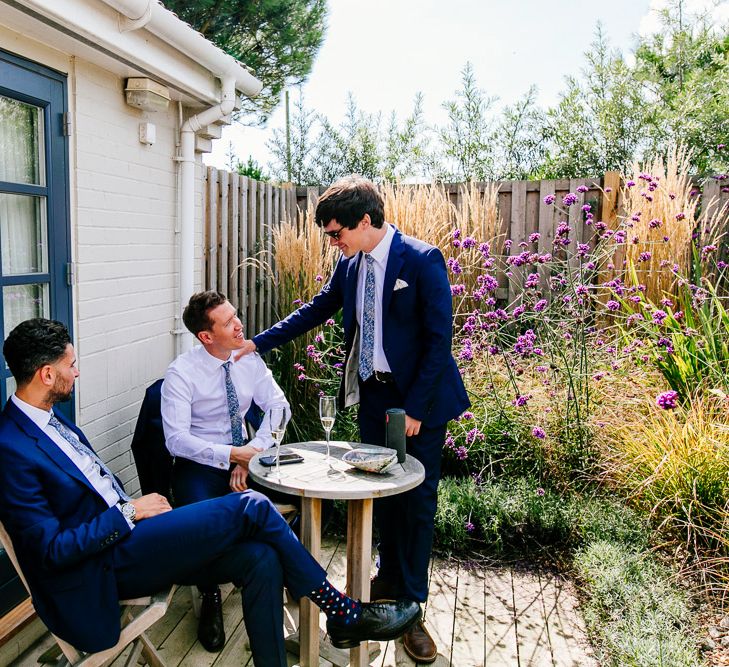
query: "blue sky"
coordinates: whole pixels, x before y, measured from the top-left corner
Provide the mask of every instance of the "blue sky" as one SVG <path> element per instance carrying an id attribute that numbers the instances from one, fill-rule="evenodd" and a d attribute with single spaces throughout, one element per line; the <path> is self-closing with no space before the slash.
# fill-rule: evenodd
<path id="1" fill-rule="evenodd" d="M 665 5 L 665 0 L 614 0 L 610 3 L 590 3 L 577 0 L 498 0 L 331 0 L 326 38 L 303 90 L 306 106 L 326 115 L 335 124 L 343 117 L 348 92 L 352 92 L 360 108 L 371 113 L 381 111 L 386 119 L 393 110 L 401 120 L 411 112 L 416 92 L 423 92 L 425 118 L 429 124 L 443 124 L 446 118 L 441 103 L 452 98 L 460 83 L 460 72 L 469 60 L 473 65 L 479 87 L 505 105 L 517 101 L 533 83 L 538 86 L 540 106 L 554 105 L 567 75 L 578 76 L 599 20 L 613 47 L 620 49 L 627 58 L 637 43 L 637 36 L 653 30 L 656 24 L 655 8 Z M 282 104 L 263 129 L 234 126 L 226 129 L 205 163 L 224 168 L 230 140 L 238 157 L 244 161 L 250 154 L 265 167 L 270 159 L 265 144 L 272 128 L 284 126 Z M 687 0 L 686 5 L 705 4 L 710 0 Z M 720 10 L 726 15 L 729 2 L 720 2 Z M 292 104 L 299 90 L 291 89 Z"/>

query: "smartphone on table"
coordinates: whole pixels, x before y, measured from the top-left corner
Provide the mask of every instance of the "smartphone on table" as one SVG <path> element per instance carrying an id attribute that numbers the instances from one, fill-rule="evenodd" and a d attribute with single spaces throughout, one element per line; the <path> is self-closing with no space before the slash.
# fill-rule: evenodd
<path id="1" fill-rule="evenodd" d="M 280 456 L 280 465 L 299 463 L 304 461 L 303 457 L 296 453 L 282 453 Z M 260 464 L 267 467 L 275 466 L 276 462 L 276 456 L 272 455 L 259 457 Z"/>

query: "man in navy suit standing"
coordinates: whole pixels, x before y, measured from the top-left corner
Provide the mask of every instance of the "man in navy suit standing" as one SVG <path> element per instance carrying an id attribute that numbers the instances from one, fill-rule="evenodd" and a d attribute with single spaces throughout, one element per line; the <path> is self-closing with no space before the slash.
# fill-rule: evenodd
<path id="1" fill-rule="evenodd" d="M 451 350 L 452 324 L 452 299 L 443 254 L 435 247 L 405 235 L 384 221 L 384 201 L 372 182 L 352 175 L 335 183 L 320 197 L 316 210 L 316 222 L 342 254 L 331 278 L 318 295 L 284 319 L 242 346 L 242 354 L 257 350 L 263 354 L 318 326 L 342 309 L 346 346 L 346 361 L 339 402 L 345 407 L 359 402 L 359 424 L 362 443 L 385 444 L 385 413 L 388 408 L 404 408 L 406 415 L 407 451 L 425 465 L 425 482 L 408 493 L 375 502 L 375 516 L 380 538 L 379 546 L 380 568 L 371 586 L 371 599 L 404 597 L 422 604 L 428 597 L 428 575 L 442 451 L 447 422 L 461 414 L 470 404 Z M 437 647 L 422 623 L 416 623 L 404 636 L 405 649 L 416 661 L 428 663 L 437 658 Z"/>
<path id="2" fill-rule="evenodd" d="M 286 585 L 294 597 L 308 596 L 327 614 L 327 628 L 334 646 L 349 648 L 366 639 L 394 639 L 421 616 L 417 604 L 406 601 L 382 605 L 363 604 L 344 595 L 330 585 L 324 571 L 300 543 L 267 497 L 253 491 L 231 494 L 172 510 L 164 497 L 155 493 L 132 499 L 94 451 L 83 433 L 53 409 L 55 404 L 70 398 L 78 372 L 74 350 L 64 324 L 40 318 L 23 322 L 13 329 L 3 345 L 3 355 L 17 383 L 17 391 L 7 402 L 0 420 L 0 519 L 8 531 L 32 595 L 36 611 L 51 631 L 81 651 L 97 652 L 115 645 L 120 635 L 119 599 L 145 596 L 176 583 L 208 586 L 231 581 L 242 588 L 242 602 L 254 663 L 262 667 L 287 666 L 283 635 L 282 586 Z"/>

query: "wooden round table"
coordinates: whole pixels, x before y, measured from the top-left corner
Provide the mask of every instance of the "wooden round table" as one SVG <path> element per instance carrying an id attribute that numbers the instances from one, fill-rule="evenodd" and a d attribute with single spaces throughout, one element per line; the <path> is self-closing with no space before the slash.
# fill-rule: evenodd
<path id="1" fill-rule="evenodd" d="M 326 445 L 325 441 L 310 441 L 281 446 L 281 452 L 296 452 L 305 459 L 300 463 L 280 466 L 280 479 L 276 478 L 275 467 L 261 466 L 259 457 L 275 454 L 275 449 L 270 449 L 254 456 L 249 465 L 249 475 L 263 487 L 301 497 L 301 542 L 319 560 L 321 539 L 321 499 L 348 499 L 347 551 L 347 582 L 349 594 L 364 601 L 369 601 L 369 581 L 371 560 L 373 499 L 402 493 L 419 485 L 424 480 L 424 468 L 418 460 L 408 454 L 403 464 L 393 463 L 382 473 L 368 473 L 352 467 L 340 459 L 346 452 L 359 447 L 373 448 L 375 446 L 352 442 L 332 441 L 330 446 L 331 460 L 325 461 Z M 319 665 L 319 609 L 304 597 L 300 607 L 300 663 L 302 667 Z M 351 651 L 350 664 L 358 666 L 369 665 L 367 641 Z"/>

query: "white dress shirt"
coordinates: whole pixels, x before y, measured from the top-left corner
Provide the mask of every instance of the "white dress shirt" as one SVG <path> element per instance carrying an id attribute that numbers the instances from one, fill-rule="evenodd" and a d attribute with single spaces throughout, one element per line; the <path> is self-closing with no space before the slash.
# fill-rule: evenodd
<path id="1" fill-rule="evenodd" d="M 115 505 L 119 507 L 122 501 L 113 486 L 109 477 L 102 474 L 98 465 L 91 456 L 78 452 L 59 432 L 55 427 L 48 425 L 53 413 L 28 404 L 14 394 L 10 398 L 18 408 L 42 431 L 48 436 L 82 473 L 93 487 L 110 507 Z M 75 433 L 68 429 L 72 436 L 78 440 Z M 134 529 L 134 524 L 127 520 L 130 527 Z"/>
<path id="2" fill-rule="evenodd" d="M 213 356 L 201 345 L 196 345 L 193 349 L 181 355 L 168 367 L 161 390 L 161 409 L 166 445 L 171 454 L 220 469 L 229 469 L 232 437 L 225 384 L 224 361 Z M 290 416 L 290 409 L 283 392 L 273 378 L 272 374 L 258 354 L 247 354 L 236 362 L 231 358 L 230 376 L 237 393 L 240 410 L 244 418 L 253 400 L 265 412 L 272 407 L 284 407 Z M 270 426 L 266 415 L 255 437 L 248 443 L 260 449 L 267 449 L 274 444 L 270 434 Z"/>
<path id="3" fill-rule="evenodd" d="M 387 361 L 383 348 L 382 324 L 383 320 L 382 312 L 383 294 L 383 288 L 390 247 L 394 236 L 394 228 L 389 223 L 385 223 L 386 229 L 385 235 L 374 249 L 369 253 L 374 259 L 373 263 L 375 278 L 375 305 L 373 370 L 389 372 L 391 369 Z M 363 255 L 360 262 L 357 285 L 357 295 L 356 306 L 357 320 L 361 329 L 362 321 L 362 314 L 364 299 L 364 291 L 367 269 L 367 263 Z"/>

